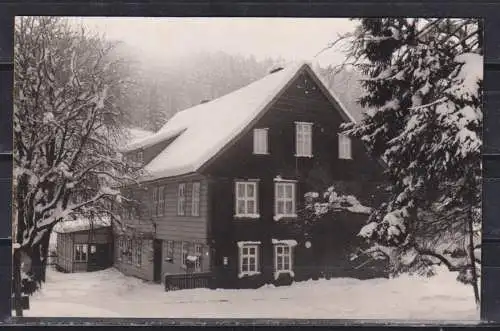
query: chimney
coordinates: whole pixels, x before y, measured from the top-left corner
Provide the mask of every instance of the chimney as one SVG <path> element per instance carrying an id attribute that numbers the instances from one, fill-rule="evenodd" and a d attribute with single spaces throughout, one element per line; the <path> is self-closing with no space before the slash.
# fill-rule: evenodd
<path id="1" fill-rule="evenodd" d="M 272 69 L 269 71 L 269 75 L 270 74 L 277 72 L 278 72 L 284 69 L 283 67 L 277 67 Z"/>

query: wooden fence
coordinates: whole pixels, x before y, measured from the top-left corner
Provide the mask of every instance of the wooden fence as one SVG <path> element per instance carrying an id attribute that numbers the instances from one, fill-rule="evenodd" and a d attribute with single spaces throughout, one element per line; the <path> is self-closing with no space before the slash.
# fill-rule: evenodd
<path id="1" fill-rule="evenodd" d="M 187 289 L 202 288 L 213 288 L 214 284 L 214 278 L 212 273 L 193 273 L 174 275 L 165 275 L 165 290 L 170 291 Z"/>

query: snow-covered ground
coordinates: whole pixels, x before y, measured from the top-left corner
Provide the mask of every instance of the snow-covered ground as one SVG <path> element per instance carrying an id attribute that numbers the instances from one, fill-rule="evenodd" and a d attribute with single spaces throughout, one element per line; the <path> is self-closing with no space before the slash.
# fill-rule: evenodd
<path id="1" fill-rule="evenodd" d="M 311 281 L 296 283 L 289 287 L 266 286 L 253 290 L 220 290 L 200 289 L 165 292 L 161 285 L 148 283 L 132 277 L 125 276 L 114 268 L 102 271 L 87 273 L 64 274 L 51 269 L 48 273 L 48 280 L 41 290 L 30 299 L 31 309 L 25 312 L 25 316 L 42 317 L 110 317 L 164 318 L 271 318 L 386 319 L 451 320 L 473 321 L 479 318 L 474 302 L 471 288 L 455 281 L 455 274 L 445 273 L 429 279 L 404 276 L 393 280 L 379 279 L 361 281 L 354 279 L 339 279 Z"/>

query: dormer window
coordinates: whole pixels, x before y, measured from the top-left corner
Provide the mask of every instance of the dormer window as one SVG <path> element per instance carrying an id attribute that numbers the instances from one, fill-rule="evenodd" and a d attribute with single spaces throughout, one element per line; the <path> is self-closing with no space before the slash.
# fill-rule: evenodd
<path id="1" fill-rule="evenodd" d="M 312 157 L 312 123 L 302 122 L 295 122 L 296 128 L 296 152 L 295 156 L 300 157 Z"/>
<path id="2" fill-rule="evenodd" d="M 339 134 L 338 136 L 339 146 L 338 144 L 339 155 L 339 159 L 352 159 L 351 140 L 347 135 L 343 134 Z"/>
<path id="3" fill-rule="evenodd" d="M 256 154 L 268 154 L 268 129 L 266 128 L 261 128 L 257 129 L 254 129 L 253 134 L 253 153 Z"/>

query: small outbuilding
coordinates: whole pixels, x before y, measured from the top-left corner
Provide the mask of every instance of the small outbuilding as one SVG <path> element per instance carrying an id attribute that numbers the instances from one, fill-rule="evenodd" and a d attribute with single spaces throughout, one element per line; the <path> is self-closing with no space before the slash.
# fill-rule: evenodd
<path id="1" fill-rule="evenodd" d="M 71 220 L 61 222 L 54 227 L 54 231 L 57 237 L 56 242 L 56 254 L 57 252 L 56 265 L 57 269 L 64 272 L 80 272 L 95 271 L 105 269 L 111 266 L 113 262 L 113 240 L 110 219 L 96 219 L 92 220 L 79 218 L 81 219 Z"/>

